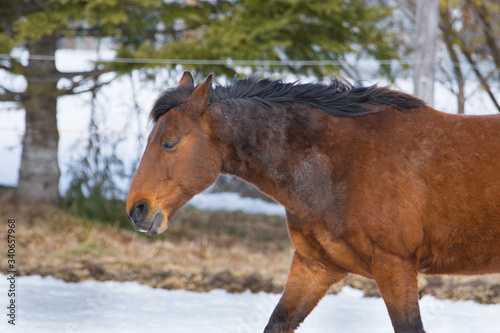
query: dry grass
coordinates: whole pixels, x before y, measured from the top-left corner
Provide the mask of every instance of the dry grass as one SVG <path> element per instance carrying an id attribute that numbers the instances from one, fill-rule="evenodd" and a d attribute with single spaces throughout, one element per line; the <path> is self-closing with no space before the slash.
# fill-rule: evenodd
<path id="1" fill-rule="evenodd" d="M 17 261 L 20 274 L 48 274 L 72 281 L 86 279 L 108 279 L 125 280 L 131 275 L 142 282 L 155 286 L 184 287 L 179 279 L 200 276 L 207 278 L 229 273 L 235 279 L 251 276 L 264 280 L 263 276 L 273 276 L 265 281 L 271 286 L 265 288 L 275 292 L 277 287 L 283 285 L 287 275 L 293 251 L 288 236 L 283 218 L 277 217 L 247 215 L 240 212 L 202 212 L 189 207 L 179 212 L 165 233 L 154 237 L 73 216 L 61 209 L 46 205 L 9 202 L 6 191 L 0 198 L 3 216 L 16 219 Z M 163 275 L 169 275 L 171 281 L 148 282 L 149 277 Z M 6 227 L 0 231 L 0 237 L 6 237 Z M 208 289 L 208 285 L 201 288 Z M 195 285 L 191 289 L 197 289 Z"/>
<path id="2" fill-rule="evenodd" d="M 249 215 L 239 212 L 203 212 L 189 207 L 179 212 L 164 234 L 152 237 L 130 230 L 74 216 L 62 209 L 40 204 L 11 203 L 8 199 L 10 191 L 0 190 L 0 203 L 2 217 L 16 219 L 16 264 L 21 275 L 39 274 L 50 275 L 69 281 L 79 281 L 87 279 L 128 281 L 132 280 L 155 287 L 174 289 L 180 288 L 202 291 L 220 287 L 237 293 L 247 289 L 254 291 L 280 292 L 286 280 L 293 251 L 283 218 L 260 215 Z M 480 277 L 421 277 L 419 281 L 421 294 L 433 294 L 438 298 L 469 299 L 484 303 L 500 303 L 500 274 Z M 332 288 L 331 292 L 338 292 L 344 284 L 363 290 L 367 296 L 380 296 L 374 282 L 351 274 L 344 282 Z M 5 240 L 7 228 L 0 228 L 0 237 Z M 0 268 L 6 272 L 6 260 L 1 260 Z"/>

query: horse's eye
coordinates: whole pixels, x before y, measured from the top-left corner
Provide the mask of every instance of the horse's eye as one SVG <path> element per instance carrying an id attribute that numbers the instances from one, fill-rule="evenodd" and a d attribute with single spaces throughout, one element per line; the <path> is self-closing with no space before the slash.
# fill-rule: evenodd
<path id="1" fill-rule="evenodd" d="M 165 141 L 162 145 L 162 149 L 167 150 L 168 150 L 172 149 L 176 147 L 178 143 L 178 141 Z"/>

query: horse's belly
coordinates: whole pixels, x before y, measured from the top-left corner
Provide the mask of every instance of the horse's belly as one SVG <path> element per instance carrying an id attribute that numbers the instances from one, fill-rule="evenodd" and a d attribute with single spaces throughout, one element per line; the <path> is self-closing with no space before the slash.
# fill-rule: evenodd
<path id="1" fill-rule="evenodd" d="M 455 249 L 451 248 L 450 251 L 442 251 L 431 256 L 422 258 L 418 263 L 418 268 L 420 273 L 431 274 L 446 274 L 469 275 L 496 273 L 500 273 L 500 253 L 497 247 L 490 247 L 490 251 L 476 251 Z"/>

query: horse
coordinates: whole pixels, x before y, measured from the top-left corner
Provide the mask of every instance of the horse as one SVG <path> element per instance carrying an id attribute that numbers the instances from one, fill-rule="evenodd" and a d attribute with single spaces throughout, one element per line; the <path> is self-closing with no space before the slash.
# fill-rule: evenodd
<path id="1" fill-rule="evenodd" d="M 165 231 L 172 216 L 191 198 L 213 184 L 221 173 L 233 175 L 251 183 L 285 207 L 288 232 L 294 248 L 292 263 L 282 295 L 265 328 L 265 332 L 294 332 L 330 288 L 351 272 L 374 280 L 386 305 L 395 332 L 424 332 L 419 308 L 417 274 L 487 274 L 500 272 L 500 178 L 497 173 L 500 168 L 500 115 L 473 116 L 448 114 L 435 110 L 416 97 L 382 86 L 375 85 L 364 87 L 339 78 L 332 79 L 330 84 L 314 83 L 286 83 L 279 80 L 249 78 L 237 79 L 231 84 L 212 87 L 213 75 L 209 75 L 201 84 L 195 86 L 192 75 L 185 71 L 177 87 L 164 91 L 155 102 L 150 114 L 153 125 L 142 159 L 132 182 L 126 205 L 127 217 L 136 230 L 152 235 Z"/>

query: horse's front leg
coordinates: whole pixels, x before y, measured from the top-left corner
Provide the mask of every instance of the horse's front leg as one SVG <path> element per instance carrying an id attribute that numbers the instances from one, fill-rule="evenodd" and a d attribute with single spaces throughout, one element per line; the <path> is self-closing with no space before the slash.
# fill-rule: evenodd
<path id="1" fill-rule="evenodd" d="M 418 292 L 417 271 L 415 267 L 411 262 L 391 253 L 381 251 L 377 251 L 372 262 L 372 273 L 382 296 L 386 304 L 394 329 L 396 333 L 425 333 L 421 319 L 418 301 Z"/>
<path id="2" fill-rule="evenodd" d="M 327 268 L 317 261 L 303 257 L 299 253 L 295 252 L 285 289 L 279 302 L 272 314 L 270 319 L 264 331 L 266 333 L 289 333 L 296 329 L 317 304 L 321 298 L 325 295 L 331 285 L 343 279 L 348 273 L 331 267 Z"/>

